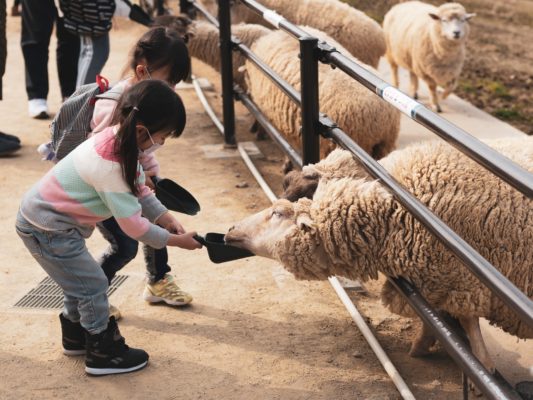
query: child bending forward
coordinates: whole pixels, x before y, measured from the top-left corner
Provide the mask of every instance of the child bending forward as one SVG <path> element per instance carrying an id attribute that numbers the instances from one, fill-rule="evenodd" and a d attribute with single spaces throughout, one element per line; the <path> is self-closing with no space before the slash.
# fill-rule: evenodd
<path id="1" fill-rule="evenodd" d="M 115 124 L 84 142 L 52 168 L 24 197 L 17 217 L 16 230 L 33 257 L 62 289 L 64 294 L 64 308 L 59 317 L 62 329 L 63 352 L 68 355 L 86 354 L 86 373 L 100 375 L 130 372 L 144 367 L 148 361 L 148 355 L 144 350 L 127 347 L 113 316 L 109 319 L 109 310 L 107 294 L 108 280 L 102 268 L 87 250 L 85 239 L 91 235 L 96 223 L 114 217 L 122 230 L 131 237 L 155 248 L 175 246 L 190 250 L 202 247 L 193 238 L 195 232 L 187 232 L 159 201 L 145 183 L 144 172 L 139 163 L 139 156 L 163 145 L 169 136 L 179 137 L 185 127 L 186 115 L 181 99 L 165 82 L 154 80 L 145 80 L 134 85 L 120 98 L 113 118 Z"/>

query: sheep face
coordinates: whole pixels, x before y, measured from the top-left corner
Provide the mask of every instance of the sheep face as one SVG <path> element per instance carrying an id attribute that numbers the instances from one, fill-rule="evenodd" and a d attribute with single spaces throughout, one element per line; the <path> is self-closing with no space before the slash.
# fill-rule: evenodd
<path id="1" fill-rule="evenodd" d="M 467 38 L 469 30 L 468 20 L 475 16 L 475 14 L 466 12 L 463 6 L 457 3 L 447 3 L 438 8 L 438 13 L 429 13 L 429 16 L 439 24 L 441 35 L 451 41 L 461 41 Z"/>
<path id="2" fill-rule="evenodd" d="M 257 255 L 269 258 L 276 258 L 275 246 L 277 242 L 281 240 L 292 232 L 297 227 L 296 212 L 295 214 L 294 204 L 286 200 L 278 200 L 273 206 L 246 218 L 231 228 L 225 236 L 226 243 L 249 250 Z"/>

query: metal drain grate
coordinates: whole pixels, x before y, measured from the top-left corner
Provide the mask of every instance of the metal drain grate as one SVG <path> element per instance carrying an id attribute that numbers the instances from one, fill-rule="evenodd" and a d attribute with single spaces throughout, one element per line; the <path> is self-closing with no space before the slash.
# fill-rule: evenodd
<path id="1" fill-rule="evenodd" d="M 61 309 L 63 306 L 63 296 L 62 289 L 49 277 L 47 277 L 41 281 L 38 286 L 32 289 L 17 302 L 13 307 L 26 308 L 53 309 Z M 128 275 L 116 275 L 113 279 L 107 291 L 107 295 L 109 296 L 116 291 L 118 287 L 122 285 L 128 277 Z"/>

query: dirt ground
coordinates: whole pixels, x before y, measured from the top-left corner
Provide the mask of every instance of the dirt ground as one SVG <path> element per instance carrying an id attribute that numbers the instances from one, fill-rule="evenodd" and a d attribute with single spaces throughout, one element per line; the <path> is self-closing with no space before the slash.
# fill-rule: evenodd
<path id="1" fill-rule="evenodd" d="M 39 160 L 35 148 L 48 138 L 48 121 L 29 120 L 24 87 L 24 68 L 20 47 L 20 20 L 9 18 L 8 23 L 8 64 L 4 84 L 4 101 L 0 102 L 1 130 L 18 135 L 25 145 L 16 156 L 0 159 L 3 171 L 0 182 L 4 195 L 0 199 L 0 254 L 4 261 L 0 268 L 0 398 L 5 399 L 128 399 L 146 398 L 167 399 L 396 399 L 400 396 L 327 282 L 296 282 L 271 261 L 255 257 L 219 265 L 211 264 L 204 250 L 190 252 L 170 248 L 170 263 L 183 288 L 196 297 L 191 307 L 180 309 L 147 305 L 141 298 L 143 283 L 143 263 L 140 255 L 122 271 L 130 278 L 111 297 L 111 302 L 125 314 L 120 327 L 129 344 L 146 349 L 152 358 L 146 370 L 126 375 L 90 378 L 83 371 L 83 359 L 62 356 L 57 311 L 18 309 L 12 305 L 46 276 L 23 247 L 12 228 L 21 195 L 51 166 Z M 238 157 L 210 158 L 203 146 L 221 146 L 221 137 L 205 114 L 193 90 L 180 90 L 188 112 L 188 124 L 183 137 L 166 145 L 158 154 L 164 176 L 174 179 L 194 193 L 202 206 L 202 212 L 196 217 L 178 216 L 186 227 L 201 232 L 223 232 L 237 220 L 270 204 Z M 381 306 L 379 299 L 380 282 L 368 282 L 368 295 L 351 294 L 355 301 L 416 397 L 420 399 L 461 399 L 461 373 L 440 347 L 429 358 L 413 359 L 407 355 L 411 339 L 419 327 L 417 322 L 391 314 Z M 112 54 L 103 74 L 112 79 L 118 78 L 130 47 L 143 29 L 123 21 L 112 33 Z M 280 167 L 283 157 L 271 141 L 256 142 L 263 155 L 257 160 L 265 177 L 279 193 Z M 207 94 L 214 107 L 219 105 L 219 76 L 212 70 L 195 60 L 194 73 L 215 83 L 215 90 Z M 59 109 L 60 99 L 55 66 L 53 42 L 51 46 L 49 103 L 52 111 Z M 251 120 L 240 106 L 236 108 L 239 141 L 253 140 L 247 130 Z M 104 248 L 104 242 L 96 232 L 89 241 L 89 248 L 96 254 Z M 244 188 L 235 187 L 244 182 L 249 186 Z"/>
<path id="2" fill-rule="evenodd" d="M 533 13 L 533 0 L 460 0 L 467 10 L 478 14 L 471 21 L 471 33 L 467 45 L 467 56 L 456 94 L 494 116 L 511 124 L 529 135 L 533 134 L 533 96 L 531 92 L 533 85 Z M 342 0 L 369 14 L 380 23 L 389 8 L 401 0 Z M 428 0 L 427 2 L 439 5 L 445 2 L 441 0 Z"/>

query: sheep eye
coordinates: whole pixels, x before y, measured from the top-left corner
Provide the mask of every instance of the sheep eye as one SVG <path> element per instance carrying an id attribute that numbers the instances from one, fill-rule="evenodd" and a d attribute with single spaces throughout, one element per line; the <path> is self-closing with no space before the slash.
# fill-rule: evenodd
<path id="1" fill-rule="evenodd" d="M 284 215 L 281 212 L 274 210 L 271 215 L 271 217 L 275 217 L 274 216 L 278 217 L 282 217 Z"/>

